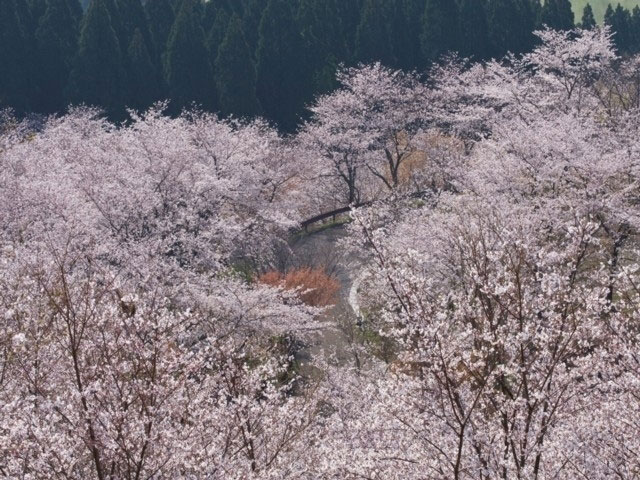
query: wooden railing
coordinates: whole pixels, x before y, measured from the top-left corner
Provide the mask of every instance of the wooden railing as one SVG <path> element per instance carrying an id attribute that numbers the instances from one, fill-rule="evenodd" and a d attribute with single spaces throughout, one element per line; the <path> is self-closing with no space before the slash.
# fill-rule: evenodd
<path id="1" fill-rule="evenodd" d="M 343 207 L 324 213 L 315 216 L 301 222 L 300 225 L 300 229 L 307 233 L 309 226 L 325 220 L 331 218 L 335 221 L 337 216 L 343 214 L 347 213 L 357 208 L 370 206 L 375 202 L 371 201 L 363 202 L 354 205 Z M 430 190 L 422 190 L 411 193 L 408 197 L 415 198 L 425 198 L 434 193 Z"/>
<path id="2" fill-rule="evenodd" d="M 333 221 L 335 221 L 337 216 L 343 214 L 347 213 L 353 210 L 353 209 L 369 205 L 372 203 L 370 202 L 365 202 L 358 204 L 340 208 L 324 213 L 318 215 L 310 218 L 300 223 L 301 229 L 307 232 L 310 226 L 316 223 L 321 222 L 327 219 L 332 218 Z"/>

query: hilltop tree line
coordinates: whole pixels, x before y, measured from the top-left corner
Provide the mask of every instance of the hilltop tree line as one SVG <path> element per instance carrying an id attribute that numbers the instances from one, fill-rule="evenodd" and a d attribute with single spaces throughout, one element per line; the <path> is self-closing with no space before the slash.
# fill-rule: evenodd
<path id="1" fill-rule="evenodd" d="M 249 117 L 261 115 L 288 130 L 294 129 L 305 106 L 315 96 L 335 89 L 337 66 L 379 61 L 392 68 L 421 71 L 451 50 L 478 61 L 501 57 L 508 51 L 518 54 L 532 50 L 536 41 L 532 32 L 542 25 L 561 30 L 574 28 L 574 18 L 569 0 L 373 0 L 208 0 L 91 0 L 84 9 L 78 0 L 0 0 L 0 105 L 13 107 L 17 112 L 63 113 L 68 104 L 87 104 L 102 107 L 113 120 L 125 118 L 125 107 L 142 110 L 161 99 L 170 98 L 172 114 L 197 103 L 204 110 Z M 640 8 L 629 12 L 620 6 L 608 9 L 605 21 L 617 35 L 616 40 L 619 50 L 632 53 L 640 50 Z M 581 24 L 587 28 L 596 25 L 590 6 L 586 7 Z"/>

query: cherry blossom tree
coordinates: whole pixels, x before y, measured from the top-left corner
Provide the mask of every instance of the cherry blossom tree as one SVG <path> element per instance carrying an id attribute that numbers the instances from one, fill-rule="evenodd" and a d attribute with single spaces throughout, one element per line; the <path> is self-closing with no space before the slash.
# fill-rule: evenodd
<path id="1" fill-rule="evenodd" d="M 630 109 L 605 110 L 600 99 L 603 79 L 618 72 L 607 31 L 563 33 L 540 31 L 542 43 L 531 55 L 466 70 L 456 63 L 445 65 L 434 79 L 433 116 L 443 131 L 460 136 L 468 151 L 455 178 L 455 189 L 442 190 L 435 201 L 418 208 L 410 202 L 379 203 L 356 214 L 353 231 L 372 260 L 361 301 L 369 327 L 395 342 L 397 356 L 386 374 L 378 368 L 342 382 L 347 399 L 364 390 L 372 401 L 342 408 L 336 422 L 336 472 L 347 478 L 425 478 L 483 478 L 636 478 L 638 426 L 636 340 L 637 321 L 633 318 L 636 278 L 635 213 L 635 143 L 637 122 Z M 358 462 L 338 461 L 349 450 L 356 452 Z"/>
<path id="2" fill-rule="evenodd" d="M 9 478 L 144 478 L 173 477 L 244 478 L 253 474 L 286 478 L 294 468 L 294 460 L 281 460 L 298 447 L 315 414 L 313 401 L 304 396 L 290 397 L 291 382 L 286 380 L 287 358 L 253 342 L 230 337 L 213 318 L 200 318 L 197 313 L 177 311 L 166 299 L 151 296 L 118 298 L 111 284 L 63 270 L 51 274 L 44 265 L 40 275 L 14 279 L 20 285 L 8 285 L 4 277 L 3 286 L 20 287 L 2 298 L 5 322 L 2 341 L 4 356 L 0 395 L 2 399 L 2 459 L 0 471 Z"/>
<path id="3" fill-rule="evenodd" d="M 135 117 L 130 126 L 116 128 L 89 110 L 78 110 L 65 117 L 50 120 L 41 133 L 25 140 L 7 142 L 0 164 L 2 245 L 1 262 L 2 355 L 0 389 L 2 408 L 0 474 L 12 478 L 241 478 L 295 478 L 304 468 L 294 453 L 307 443 L 306 432 L 314 422 L 318 397 L 291 393 L 297 380 L 290 353 L 277 338 L 313 327 L 316 310 L 301 303 L 296 293 L 249 282 L 240 272 L 246 262 L 268 262 L 270 249 L 295 222 L 298 213 L 281 189 L 295 194 L 281 160 L 275 158 L 283 141 L 263 123 L 240 124 L 197 113 L 172 119 L 156 109 Z"/>
<path id="4" fill-rule="evenodd" d="M 398 187 L 400 167 L 416 149 L 414 138 L 424 123 L 424 106 L 427 101 L 427 90 L 414 75 L 390 70 L 378 64 L 346 69 L 337 74 L 341 87 L 336 92 L 320 97 L 309 109 L 313 116 L 298 135 L 298 140 L 305 148 L 308 156 L 323 165 L 320 176 L 337 180 L 345 189 L 343 202 L 350 205 L 369 200 L 371 196 L 364 196 L 362 190 L 375 181 L 381 182 L 385 189 L 392 190 Z"/>

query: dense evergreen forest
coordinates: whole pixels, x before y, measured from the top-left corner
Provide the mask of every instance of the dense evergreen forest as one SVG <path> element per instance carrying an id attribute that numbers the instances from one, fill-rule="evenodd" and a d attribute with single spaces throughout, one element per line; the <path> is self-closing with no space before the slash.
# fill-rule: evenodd
<path id="1" fill-rule="evenodd" d="M 378 61 L 392 68 L 423 71 L 434 61 L 451 50 L 476 60 L 502 56 L 508 51 L 519 53 L 531 50 L 536 40 L 532 32 L 544 25 L 558 29 L 574 28 L 574 17 L 569 0 L 389 0 L 146 0 L 92 0 L 83 6 L 79 0 L 0 0 L 0 107 L 11 107 L 18 113 L 36 112 L 46 114 L 63 112 L 69 104 L 100 105 L 113 120 L 125 119 L 127 108 L 144 109 L 160 99 L 171 98 L 169 111 L 174 114 L 196 103 L 203 109 L 241 117 L 260 115 L 279 125 L 284 131 L 292 131 L 299 122 L 304 107 L 315 95 L 334 90 L 336 67 Z M 608 7 L 604 20 L 616 34 L 615 41 L 620 54 L 640 52 L 640 7 L 629 11 L 620 5 Z M 592 9 L 587 5 L 579 23 L 588 29 L 596 24 Z"/>

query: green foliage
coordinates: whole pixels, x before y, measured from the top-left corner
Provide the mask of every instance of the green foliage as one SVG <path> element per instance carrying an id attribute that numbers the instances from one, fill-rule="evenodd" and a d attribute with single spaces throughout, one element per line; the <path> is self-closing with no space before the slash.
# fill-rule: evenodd
<path id="1" fill-rule="evenodd" d="M 148 52 L 153 52 L 153 43 L 145 12 L 141 0 L 117 0 L 118 13 L 121 18 L 121 22 L 124 35 L 124 39 L 128 48 L 132 41 L 136 32 L 140 33 L 144 42 Z"/>
<path id="2" fill-rule="evenodd" d="M 422 52 L 426 61 L 429 62 L 437 61 L 441 56 L 451 51 L 455 51 L 459 49 L 460 32 L 459 25 L 459 15 L 456 3 L 449 0 L 427 0 L 423 20 L 423 29 L 421 39 Z"/>
<path id="3" fill-rule="evenodd" d="M 550 28 L 561 30 L 569 30 L 574 28 L 574 14 L 569 0 L 546 0 L 542 10 L 541 19 L 542 23 Z"/>
<path id="4" fill-rule="evenodd" d="M 165 76 L 171 100 L 171 111 L 176 114 L 186 107 L 196 104 L 205 109 L 212 110 L 216 105 L 216 96 L 215 83 L 203 32 L 198 14 L 197 5 L 198 0 L 184 0 L 169 36 L 165 61 Z"/>
<path id="5" fill-rule="evenodd" d="M 208 33 L 206 42 L 209 51 L 211 64 L 214 66 L 217 58 L 218 50 L 224 39 L 228 28 L 231 17 L 226 9 L 221 8 L 216 11 L 214 21 Z"/>
<path id="6" fill-rule="evenodd" d="M 17 112 L 22 112 L 28 109 L 30 103 L 28 86 L 30 69 L 27 60 L 29 58 L 28 39 L 22 21 L 18 14 L 16 0 L 0 0 L 0 108 L 12 106 Z"/>
<path id="7" fill-rule="evenodd" d="M 69 97 L 73 103 L 83 103 L 104 108 L 107 114 L 114 118 L 122 118 L 123 114 L 125 78 L 125 74 L 119 40 L 112 25 L 108 7 L 112 0 L 92 0 L 83 22 L 79 43 L 78 53 L 70 76 L 69 91 Z"/>
<path id="8" fill-rule="evenodd" d="M 260 112 L 287 132 L 295 129 L 304 115 L 305 105 L 317 95 L 330 92 L 337 86 L 335 73 L 340 66 L 379 61 L 389 67 L 420 71 L 451 50 L 477 61 L 530 50 L 536 41 L 532 31 L 544 23 L 554 28 L 570 29 L 573 25 L 575 11 L 582 15 L 582 27 L 591 28 L 604 17 L 606 0 L 544 0 L 94 0 L 17 0 L 0 0 L 0 63 L 0 105 L 13 107 L 20 114 L 31 110 L 48 113 L 63 112 L 68 102 L 84 102 L 103 107 L 114 120 L 124 119 L 124 107 L 144 108 L 155 99 L 171 98 L 170 111 L 175 114 L 196 102 L 202 109 L 243 116 Z M 620 6 L 611 5 L 606 20 L 615 34 L 616 46 L 621 54 L 640 52 L 640 7 L 630 11 L 640 0 L 620 0 Z M 221 53 L 222 46 L 231 30 L 232 19 L 239 19 L 240 29 L 233 20 L 233 34 Z"/>
<path id="9" fill-rule="evenodd" d="M 40 94 L 39 102 L 40 109 L 46 113 L 53 113 L 64 110 L 66 101 L 64 94 L 78 42 L 75 17 L 70 9 L 68 0 L 48 0 L 45 11 L 41 17 L 35 35 L 37 47 L 38 63 L 40 67 L 37 81 Z"/>
<path id="10" fill-rule="evenodd" d="M 515 39 L 517 26 L 517 9 L 515 4 L 515 0 L 489 0 L 487 13 L 489 29 L 490 49 L 490 54 L 494 57 L 500 57 L 507 53 L 509 47 Z"/>
<path id="11" fill-rule="evenodd" d="M 163 81 L 158 67 L 160 60 L 157 56 L 152 34 L 148 24 L 146 12 L 140 0 L 117 0 L 118 13 L 121 18 L 120 23 L 122 27 L 123 37 L 121 41 L 121 47 L 127 80 L 127 88 L 124 93 L 126 105 L 137 110 L 143 110 L 147 108 L 155 101 L 160 99 Z"/>
<path id="12" fill-rule="evenodd" d="M 604 18 L 604 23 L 609 26 L 614 33 L 614 43 L 619 52 L 630 52 L 632 45 L 632 35 L 630 30 L 631 22 L 631 16 L 628 10 L 624 9 L 619 3 L 615 9 L 610 5 L 607 8 Z"/>
<path id="13" fill-rule="evenodd" d="M 357 62 L 368 63 L 379 61 L 386 65 L 395 65 L 395 59 L 389 21 L 392 16 L 390 4 L 387 0 L 365 0 L 360 23 L 357 30 L 355 45 L 355 59 Z"/>
<path id="14" fill-rule="evenodd" d="M 586 4 L 586 6 L 584 7 L 580 26 L 585 29 L 593 29 L 596 25 L 596 23 L 594 15 L 593 10 L 590 4 Z"/>
<path id="15" fill-rule="evenodd" d="M 475 59 L 485 59 L 489 54 L 489 43 L 488 28 L 485 8 L 482 3 L 476 0 L 460 0 L 460 25 L 461 43 L 460 52 L 463 56 Z"/>
<path id="16" fill-rule="evenodd" d="M 109 15 L 110 19 L 111 26 L 115 32 L 118 42 L 120 50 L 123 54 L 126 49 L 128 43 L 127 41 L 127 37 L 123 23 L 121 14 L 119 10 L 118 4 L 118 0 L 104 0 L 104 3 Z"/>
<path id="17" fill-rule="evenodd" d="M 528 50 L 533 46 L 533 37 L 532 32 L 536 24 L 535 12 L 530 0 L 489 0 L 487 14 L 489 29 L 490 55 L 498 59 L 508 52 L 519 54 Z"/>
<path id="18" fill-rule="evenodd" d="M 537 39 L 532 33 L 538 26 L 537 12 L 535 8 L 535 3 L 530 0 L 516 0 L 517 19 L 519 20 L 516 23 L 519 28 L 515 40 L 515 45 L 512 51 L 513 52 L 518 54 L 526 52 L 532 49 L 537 41 Z"/>
<path id="19" fill-rule="evenodd" d="M 162 55 L 165 51 L 170 32 L 175 19 L 174 11 L 169 0 L 147 0 L 145 3 L 145 9 L 149 27 L 155 48 L 154 56 L 157 60 L 161 60 Z"/>
<path id="20" fill-rule="evenodd" d="M 630 32 L 630 38 L 629 53 L 636 53 L 640 52 L 640 6 L 635 6 L 631 13 L 629 28 Z"/>
<path id="21" fill-rule="evenodd" d="M 38 17 L 34 16 L 29 4 L 27 0 L 15 0 L 16 10 L 19 21 L 25 33 L 28 42 L 33 40 L 33 36 L 37 25 Z"/>
<path id="22" fill-rule="evenodd" d="M 79 1 L 80 0 L 67 0 L 68 6 L 74 21 L 74 26 L 78 32 L 82 20 L 83 14 L 83 9 Z"/>
<path id="23" fill-rule="evenodd" d="M 310 100 L 309 83 L 309 70 L 303 48 L 303 42 L 289 2 L 285 0 L 269 0 L 261 21 L 259 30 L 260 34 L 257 55 L 257 88 L 258 98 L 267 117 L 275 121 L 286 131 L 294 131 L 306 101 Z"/>
<path id="24" fill-rule="evenodd" d="M 395 0 L 395 21 L 393 26 L 394 48 L 394 52 L 398 62 L 398 66 L 406 70 L 412 70 L 422 65 L 423 61 L 420 38 L 422 31 L 422 17 L 424 13 L 425 5 L 424 0 Z"/>
<path id="25" fill-rule="evenodd" d="M 343 33 L 343 20 L 339 15 L 340 9 L 338 0 L 302 0 L 297 15 L 297 19 L 300 26 L 311 77 L 311 90 L 316 93 L 325 93 L 336 87 L 335 74 L 339 60 L 344 61 L 350 57 L 347 43 Z"/>
<path id="26" fill-rule="evenodd" d="M 534 26 L 535 29 L 542 29 L 542 0 L 530 0 L 530 4 Z"/>
<path id="27" fill-rule="evenodd" d="M 130 96 L 128 106 L 136 110 L 141 111 L 145 110 L 154 102 L 160 100 L 162 91 L 161 85 L 157 76 L 157 72 L 143 35 L 138 28 L 136 29 L 127 52 L 129 70 L 128 73 L 128 88 Z"/>
<path id="28" fill-rule="evenodd" d="M 222 114 L 246 117 L 252 117 L 260 114 L 260 107 L 256 95 L 256 72 L 251 53 L 244 37 L 240 18 L 234 15 L 230 23 L 224 39 L 219 48 L 216 63 L 216 76 L 218 91 L 220 95 L 220 110 Z"/>
<path id="29" fill-rule="evenodd" d="M 32 19 L 36 22 L 43 16 L 47 8 L 47 0 L 27 0 L 27 6 L 31 15 Z"/>
<path id="30" fill-rule="evenodd" d="M 245 39 L 254 57 L 257 49 L 259 38 L 259 27 L 266 3 L 264 0 L 243 0 L 244 6 L 242 20 Z"/>
<path id="31" fill-rule="evenodd" d="M 205 3 L 204 7 L 204 11 L 201 22 L 202 27 L 205 33 L 209 32 L 215 20 L 218 10 L 218 2 L 210 0 Z"/>

